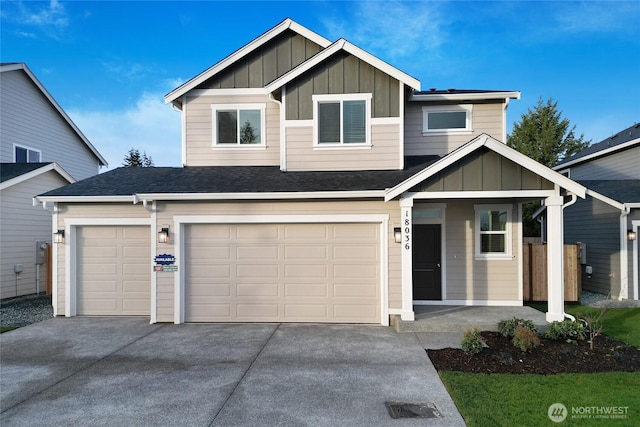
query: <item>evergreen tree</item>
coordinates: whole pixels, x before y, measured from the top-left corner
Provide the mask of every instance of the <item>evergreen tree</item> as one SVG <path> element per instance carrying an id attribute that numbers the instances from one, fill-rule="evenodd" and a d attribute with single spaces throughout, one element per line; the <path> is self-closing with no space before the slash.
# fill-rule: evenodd
<path id="1" fill-rule="evenodd" d="M 513 148 L 546 166 L 551 167 L 560 161 L 590 146 L 590 140 L 585 141 L 583 134 L 576 138 L 575 133 L 575 126 L 571 127 L 568 119 L 561 117 L 561 113 L 557 108 L 557 102 L 551 98 L 545 102 L 540 98 L 535 108 L 522 115 L 519 123 L 514 123 L 512 133 L 507 136 L 507 145 Z M 540 237 L 540 224 L 532 218 L 533 213 L 541 206 L 540 202 L 532 202 L 523 205 L 523 232 L 526 237 Z"/>
<path id="2" fill-rule="evenodd" d="M 243 125 L 240 130 L 240 144 L 252 144 L 257 142 L 257 137 L 251 123 L 247 120 Z"/>
<path id="3" fill-rule="evenodd" d="M 152 158 L 145 153 L 144 151 L 142 155 L 138 149 L 131 148 L 128 153 L 123 160 L 122 166 L 129 167 L 153 167 L 154 165 Z"/>

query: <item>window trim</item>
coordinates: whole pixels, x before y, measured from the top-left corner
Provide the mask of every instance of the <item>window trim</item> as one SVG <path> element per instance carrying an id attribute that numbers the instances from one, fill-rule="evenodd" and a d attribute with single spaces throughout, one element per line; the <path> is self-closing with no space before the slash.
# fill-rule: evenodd
<path id="1" fill-rule="evenodd" d="M 23 145 L 13 143 L 13 163 L 17 163 L 17 155 L 16 150 L 17 148 L 21 148 L 27 150 L 27 162 L 25 163 L 42 163 L 42 151 L 34 148 L 33 148 Z M 36 162 L 30 162 L 29 159 L 29 151 L 35 152 L 38 153 L 38 161 Z"/>
<path id="2" fill-rule="evenodd" d="M 434 106 L 422 106 L 422 119 L 423 121 L 422 132 L 423 136 L 430 135 L 467 134 L 471 134 L 473 131 L 473 122 L 472 118 L 473 114 L 473 104 L 455 104 L 457 105 Z M 466 112 L 466 119 L 465 128 L 433 129 L 428 129 L 428 115 L 431 113 L 442 113 L 445 112 Z"/>
<path id="3" fill-rule="evenodd" d="M 312 95 L 313 109 L 313 149 L 347 149 L 351 148 L 354 149 L 371 148 L 371 125 L 372 121 L 371 114 L 372 93 L 352 93 L 350 94 L 332 94 Z M 365 143 L 345 143 L 343 140 L 343 132 L 344 120 L 342 119 L 343 109 L 343 103 L 346 101 L 365 101 Z M 319 125 L 319 109 L 318 105 L 323 102 L 340 102 L 340 115 L 341 119 L 340 126 L 340 143 L 319 143 L 318 139 Z"/>
<path id="4" fill-rule="evenodd" d="M 512 229 L 513 207 L 511 204 L 479 204 L 474 205 L 475 215 L 475 228 L 474 232 L 475 248 L 475 260 L 509 260 L 513 259 L 512 253 L 513 239 Z M 505 211 L 507 216 L 506 223 L 506 227 L 505 231 L 481 231 L 480 220 L 481 213 L 488 211 Z M 495 234 L 505 234 L 505 253 L 500 253 L 495 252 L 489 253 L 485 253 L 481 252 L 481 235 Z"/>
<path id="5" fill-rule="evenodd" d="M 240 149 L 244 150 L 257 149 L 262 149 L 266 148 L 266 103 L 249 103 L 245 104 L 241 103 L 237 103 L 233 104 L 211 104 L 212 116 L 212 148 L 217 149 Z M 239 118 L 241 110 L 260 110 L 260 130 L 261 140 L 259 144 L 240 144 L 239 139 L 235 144 L 227 143 L 218 143 L 217 138 L 217 112 L 221 110 L 236 110 Z M 240 133 L 238 128 L 238 139 Z"/>

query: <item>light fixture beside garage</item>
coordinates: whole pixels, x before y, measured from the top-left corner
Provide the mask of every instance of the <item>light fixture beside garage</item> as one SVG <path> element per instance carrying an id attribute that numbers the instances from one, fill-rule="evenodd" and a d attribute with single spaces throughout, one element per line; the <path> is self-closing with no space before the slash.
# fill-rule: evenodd
<path id="1" fill-rule="evenodd" d="M 60 229 L 54 233 L 53 234 L 53 242 L 56 243 L 64 243 L 65 235 L 65 231 L 64 229 Z"/>
<path id="2" fill-rule="evenodd" d="M 628 230 L 627 234 L 627 238 L 629 241 L 633 241 L 637 239 L 637 233 L 632 230 Z"/>
<path id="3" fill-rule="evenodd" d="M 158 243 L 168 243 L 169 239 L 169 226 L 167 225 L 162 227 L 160 231 L 158 233 Z"/>
<path id="4" fill-rule="evenodd" d="M 402 241 L 402 234 L 401 229 L 400 227 L 396 227 L 395 229 L 394 227 L 394 239 L 395 243 L 401 243 Z"/>

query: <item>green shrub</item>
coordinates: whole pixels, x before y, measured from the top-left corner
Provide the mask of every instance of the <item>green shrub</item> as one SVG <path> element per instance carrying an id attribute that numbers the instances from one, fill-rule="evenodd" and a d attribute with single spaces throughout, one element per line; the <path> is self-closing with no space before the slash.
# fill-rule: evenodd
<path id="1" fill-rule="evenodd" d="M 549 339 L 558 340 L 564 340 L 575 343 L 579 340 L 584 340 L 586 337 L 587 330 L 583 323 L 579 321 L 573 321 L 569 319 L 565 319 L 560 322 L 552 322 L 549 324 L 544 336 Z"/>
<path id="2" fill-rule="evenodd" d="M 518 325 L 515 329 L 513 338 L 512 343 L 523 352 L 525 352 L 530 349 L 532 349 L 540 345 L 540 340 L 536 332 L 530 329 L 522 324 L 518 324 Z"/>
<path id="3" fill-rule="evenodd" d="M 485 345 L 485 343 L 480 334 L 480 332 L 477 327 L 473 327 L 464 331 L 462 340 L 461 345 L 462 350 L 467 353 L 473 354 L 477 354 L 482 350 Z"/>
<path id="4" fill-rule="evenodd" d="M 507 320 L 499 321 L 498 326 L 499 332 L 505 337 L 513 337 L 517 326 L 521 325 L 535 334 L 538 330 L 537 326 L 530 320 L 523 319 L 514 317 L 514 318 Z"/>

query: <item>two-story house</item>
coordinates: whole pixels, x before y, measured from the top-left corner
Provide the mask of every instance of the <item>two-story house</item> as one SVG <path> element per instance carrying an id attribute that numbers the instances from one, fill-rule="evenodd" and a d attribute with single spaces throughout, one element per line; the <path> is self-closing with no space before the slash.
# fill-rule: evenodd
<path id="1" fill-rule="evenodd" d="M 570 242 L 583 242 L 582 271 L 582 285 L 584 289 L 609 295 L 616 299 L 638 299 L 639 265 L 638 231 L 640 224 L 640 124 L 635 124 L 597 143 L 557 164 L 554 169 L 587 187 L 587 198 L 578 202 L 565 210 L 565 241 Z"/>
<path id="2" fill-rule="evenodd" d="M 46 284 L 46 245 L 52 241 L 52 226 L 51 215 L 33 204 L 33 197 L 42 193 L 97 174 L 100 167 L 108 164 L 105 160 L 30 70 L 25 63 L 1 63 L 0 71 L 0 299 L 44 291 Z"/>
<path id="3" fill-rule="evenodd" d="M 506 108 L 519 92 L 479 90 L 421 90 L 421 82 L 343 39 L 332 42 L 288 19 L 172 91 L 164 99 L 182 114 L 182 168 L 123 168 L 41 195 L 38 199 L 51 210 L 64 243 L 56 246 L 55 314 L 60 315 L 144 315 L 153 322 L 327 322 L 388 324 L 390 316 L 414 320 L 413 304 L 486 305 L 519 305 L 523 304 L 521 202 L 545 199 L 554 236 L 549 243 L 550 320 L 563 319 L 561 250 L 562 210 L 565 194 L 585 197 L 585 187 L 505 146 Z"/>

